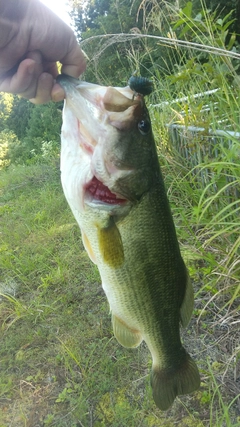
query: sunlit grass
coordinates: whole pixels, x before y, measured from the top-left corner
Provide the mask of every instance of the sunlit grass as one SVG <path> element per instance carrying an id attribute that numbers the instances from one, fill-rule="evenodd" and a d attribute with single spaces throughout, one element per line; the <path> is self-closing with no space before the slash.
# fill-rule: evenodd
<path id="1" fill-rule="evenodd" d="M 76 426 L 79 418 L 83 425 L 88 425 L 91 419 L 95 420 L 93 425 L 120 426 L 126 425 L 159 426 L 171 426 L 178 418 L 180 426 L 202 427 L 204 421 L 197 414 L 204 390 L 200 392 L 199 397 L 189 396 L 181 397 L 167 415 L 160 412 L 153 403 L 149 381 L 150 355 L 144 345 L 135 350 L 125 350 L 113 339 L 108 305 L 102 290 L 98 273 L 95 266 L 91 264 L 82 246 L 79 230 L 65 201 L 60 185 L 59 174 L 53 170 L 48 172 L 47 178 L 43 167 L 37 165 L 26 168 L 26 176 L 21 166 L 1 172 L 2 182 L 2 196 L 5 200 L 1 218 L 2 229 L 1 240 L 1 279 L 2 285 L 0 308 L 1 332 L 1 384 L 0 391 L 8 410 L 1 412 L 0 419 L 4 426 L 11 422 L 15 425 L 18 421 L 30 427 L 42 417 L 46 426 Z M 37 415 L 33 410 L 37 398 Z"/>
<path id="2" fill-rule="evenodd" d="M 236 407 L 240 398 L 237 386 L 237 373 L 239 369 L 239 346 L 236 339 L 239 335 L 240 279 L 239 197 L 240 177 L 239 160 L 240 144 L 238 138 L 231 137 L 229 146 L 221 138 L 209 155 L 210 130 L 222 128 L 239 132 L 239 77 L 234 68 L 235 64 L 228 57 L 215 56 L 204 51 L 201 61 L 196 61 L 196 51 L 178 46 L 164 47 L 161 65 L 154 63 L 154 51 L 163 47 L 158 40 L 154 45 L 144 38 L 141 45 L 127 44 L 129 68 L 122 71 L 126 82 L 134 70 L 143 71 L 154 80 L 154 93 L 147 99 L 159 155 L 181 249 L 193 280 L 195 292 L 195 307 L 192 322 L 184 337 L 187 346 L 199 364 L 202 382 L 200 390 L 192 396 L 179 397 L 170 411 L 163 415 L 153 404 L 149 382 L 150 357 L 144 344 L 135 350 L 122 349 L 113 337 L 108 304 L 101 288 L 99 275 L 95 266 L 91 264 L 81 243 L 80 232 L 61 191 L 59 170 L 53 163 L 24 166 L 13 166 L 0 173 L 0 217 L 1 223 L 0 246 L 0 322 L 1 328 L 0 425 L 4 427 L 11 425 L 32 427 L 40 423 L 45 426 L 72 427 L 82 426 L 107 427 L 170 427 L 177 424 L 181 427 L 237 427 L 240 422 Z M 217 30 L 212 16 L 205 14 L 201 22 L 188 17 L 185 11 L 181 17 L 183 26 L 178 26 L 179 12 L 170 4 L 156 3 L 145 27 L 161 32 L 172 19 L 172 33 L 185 29 L 185 35 L 197 42 L 228 48 L 224 34 L 224 21 Z M 186 138 L 182 140 L 187 159 L 177 145 L 169 137 L 169 129 L 166 125 L 172 123 L 183 124 Z M 198 126 L 204 129 L 203 135 L 195 137 L 187 132 L 187 126 Z M 195 98 L 194 94 L 218 88 L 211 96 Z M 144 69 L 142 54 L 149 57 L 149 69 Z M 98 75 L 106 85 L 113 81 L 105 81 L 100 66 Z"/>

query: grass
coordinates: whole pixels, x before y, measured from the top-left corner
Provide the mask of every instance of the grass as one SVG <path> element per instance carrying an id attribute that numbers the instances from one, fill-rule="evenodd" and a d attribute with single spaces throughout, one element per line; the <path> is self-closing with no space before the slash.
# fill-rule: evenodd
<path id="1" fill-rule="evenodd" d="M 207 288 L 208 278 L 212 277 L 215 266 L 208 253 L 202 259 L 203 249 L 195 250 L 195 256 L 187 256 L 186 227 L 180 234 L 181 244 L 191 270 L 195 277 L 196 299 L 195 314 L 189 329 L 184 334 L 184 342 L 198 362 L 201 371 L 202 381 L 201 389 L 193 395 L 179 398 L 167 413 L 161 413 L 154 405 L 149 384 L 150 356 L 144 344 L 135 350 L 122 349 L 113 337 L 107 301 L 102 291 L 99 276 L 95 266 L 89 260 L 82 246 L 79 230 L 66 203 L 61 189 L 58 169 L 44 165 L 16 166 L 0 172 L 1 192 L 1 244 L 0 248 L 1 284 L 0 320 L 1 324 L 0 373 L 0 426 L 28 427 L 37 425 L 62 427 L 93 426 L 121 427 L 126 426 L 173 426 L 177 422 L 181 427 L 222 426 L 240 426 L 237 411 L 238 399 L 227 385 L 229 380 L 233 385 L 233 370 L 238 368 L 238 355 L 233 340 L 237 338 L 237 325 L 232 325 L 232 331 L 226 335 L 225 326 L 230 327 L 233 320 L 226 317 L 229 311 L 221 302 L 222 317 L 226 322 L 221 322 L 216 311 L 217 304 L 224 299 L 222 295 L 211 302 L 204 314 L 203 309 L 208 298 L 214 296 L 214 286 Z M 195 243 L 193 234 L 188 241 L 189 251 Z M 225 353 L 222 348 L 232 342 L 233 348 Z M 224 338 L 218 335 L 222 327 L 224 332 Z M 202 283 L 202 273 L 206 276 L 204 280 L 205 288 Z M 175 198 L 173 193 L 172 204 L 174 209 Z M 217 341 L 219 346 L 211 347 Z M 233 300 L 232 309 L 237 304 Z M 202 317 L 198 323 L 199 312 Z"/>
<path id="2" fill-rule="evenodd" d="M 1 335 L 0 358 L 0 427 L 46 427 L 173 427 L 240 427 L 239 405 L 240 399 L 239 385 L 240 357 L 239 339 L 240 275 L 239 204 L 235 197 L 240 184 L 239 167 L 239 140 L 233 138 L 230 148 L 220 141 L 217 156 L 202 152 L 209 140 L 208 128 L 218 129 L 220 120 L 235 131 L 239 131 L 239 108 L 237 76 L 229 59 L 210 55 L 207 61 L 196 61 L 196 51 L 185 53 L 180 46 L 169 49 L 171 54 L 163 56 L 162 69 L 153 62 L 149 74 L 153 76 L 155 89 L 149 100 L 151 117 L 163 171 L 181 248 L 194 284 L 195 296 L 195 307 L 190 327 L 182 333 L 185 346 L 197 361 L 201 375 L 201 388 L 195 394 L 176 399 L 172 408 L 166 414 L 159 411 L 153 403 L 149 382 L 150 356 L 144 343 L 136 351 L 121 348 L 113 336 L 108 305 L 102 290 L 98 271 L 88 258 L 83 248 L 78 227 L 64 198 L 60 183 L 59 168 L 55 163 L 11 166 L 5 170 L 0 170 L 0 331 Z M 149 23 L 159 29 L 169 24 L 167 12 L 174 17 L 175 31 L 181 30 L 194 41 L 225 47 L 226 20 L 217 29 L 211 15 L 203 15 L 202 20 L 194 20 L 190 10 L 186 10 L 181 17 L 183 28 L 179 24 L 179 18 L 170 4 L 156 2 L 153 15 L 149 17 Z M 206 131 L 200 136 L 186 135 L 190 161 L 186 161 L 174 144 L 169 144 L 168 130 L 165 125 L 172 122 L 203 126 Z M 141 56 L 132 43 L 129 53 L 130 69 L 142 69 Z M 193 94 L 218 87 L 218 91 L 207 100 L 193 98 Z M 152 46 L 145 40 L 145 54 L 151 59 L 158 45 Z M 192 150 L 201 150 L 201 161 L 192 165 Z M 170 74 L 168 69 L 179 62 L 182 55 L 183 60 L 174 73 Z M 206 186 L 198 177 L 208 176 Z M 177 102 L 173 100 L 187 95 L 187 99 Z M 170 101 L 157 107 L 152 106 L 161 101 Z M 203 108 L 207 101 L 210 107 L 207 113 Z"/>

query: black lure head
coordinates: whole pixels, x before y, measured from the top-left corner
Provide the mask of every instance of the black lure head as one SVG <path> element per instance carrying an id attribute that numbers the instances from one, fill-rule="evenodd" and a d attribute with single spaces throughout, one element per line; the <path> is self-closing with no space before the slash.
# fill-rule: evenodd
<path id="1" fill-rule="evenodd" d="M 129 86 L 132 91 L 139 94 L 143 96 L 149 95 L 153 90 L 153 82 L 145 77 L 132 75 L 129 80 L 128 83 Z"/>

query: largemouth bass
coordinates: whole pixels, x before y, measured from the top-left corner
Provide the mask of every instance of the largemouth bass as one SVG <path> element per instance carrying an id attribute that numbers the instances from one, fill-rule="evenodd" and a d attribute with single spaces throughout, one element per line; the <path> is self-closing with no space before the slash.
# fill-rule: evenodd
<path id="1" fill-rule="evenodd" d="M 151 384 L 155 403 L 162 410 L 168 409 L 177 395 L 190 393 L 199 387 L 200 380 L 197 366 L 181 344 L 179 325 L 186 327 L 191 317 L 193 306 L 193 291 L 185 264 L 181 256 L 178 242 L 160 168 L 149 116 L 143 96 L 132 91 L 130 87 L 118 88 L 100 86 L 62 76 L 57 80 L 65 90 L 66 98 L 63 113 L 61 160 L 61 176 L 64 193 L 81 230 L 83 242 L 90 258 L 98 267 L 102 281 L 102 285 L 110 306 L 114 335 L 121 345 L 128 348 L 137 347 L 144 339 L 152 355 Z"/>

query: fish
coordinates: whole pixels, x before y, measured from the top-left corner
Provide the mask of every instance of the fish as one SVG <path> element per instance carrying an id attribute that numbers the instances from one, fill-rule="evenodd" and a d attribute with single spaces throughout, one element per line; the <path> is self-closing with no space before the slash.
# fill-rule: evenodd
<path id="1" fill-rule="evenodd" d="M 132 90 L 129 86 L 123 87 L 102 86 L 60 75 L 57 80 L 64 90 L 66 95 L 63 111 L 63 120 L 61 134 L 61 178 L 64 194 L 81 231 L 83 243 L 91 261 L 97 265 L 101 278 L 103 289 L 109 302 L 113 331 L 118 343 L 127 348 L 135 348 L 144 340 L 152 356 L 152 366 L 150 376 L 150 382 L 155 403 L 159 409 L 165 411 L 173 404 L 176 396 L 190 393 L 198 389 L 200 384 L 199 372 L 195 362 L 182 345 L 180 334 L 180 324 L 186 328 L 191 318 L 194 302 L 193 289 L 186 266 L 181 255 L 179 245 L 161 170 L 150 119 L 143 95 Z"/>

